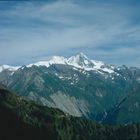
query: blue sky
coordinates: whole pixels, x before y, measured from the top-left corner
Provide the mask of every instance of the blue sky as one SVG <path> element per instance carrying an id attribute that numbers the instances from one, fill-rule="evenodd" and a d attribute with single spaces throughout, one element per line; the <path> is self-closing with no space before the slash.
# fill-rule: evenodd
<path id="1" fill-rule="evenodd" d="M 9 1 L 5 2 L 0 0 L 0 65 L 5 64 L 14 65 L 18 65 L 27 64 L 41 60 L 43 60 L 50 56 L 55 55 L 62 55 L 68 57 L 75 54 L 79 52 L 83 52 L 88 56 L 93 59 L 100 60 L 110 64 L 120 65 L 124 64 L 130 66 L 135 66 L 140 67 L 140 1 L 138 0 L 57 0 L 39 1 L 36 0 L 32 1 Z"/>

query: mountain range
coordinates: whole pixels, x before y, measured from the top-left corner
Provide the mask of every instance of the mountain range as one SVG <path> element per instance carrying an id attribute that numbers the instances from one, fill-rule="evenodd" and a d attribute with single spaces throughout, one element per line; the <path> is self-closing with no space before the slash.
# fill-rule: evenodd
<path id="1" fill-rule="evenodd" d="M 55 56 L 45 61 L 40 61 L 32 64 L 20 66 L 15 67 L 6 65 L 0 66 L 0 83 L 4 84 L 10 89 L 14 91 L 19 95 L 27 99 L 28 100 L 32 100 L 41 105 L 59 109 L 65 112 L 65 113 L 73 116 L 85 118 L 90 120 L 94 120 L 101 123 L 114 124 L 128 124 L 134 122 L 140 122 L 140 69 L 135 67 L 119 66 L 109 65 L 99 61 L 92 60 L 82 53 L 76 55 L 69 58 L 65 58 L 61 56 Z"/>
<path id="2" fill-rule="evenodd" d="M 89 120 L 78 117 L 74 117 L 65 113 L 58 109 L 49 108 L 47 107 L 41 106 L 32 101 L 28 101 L 22 97 L 17 95 L 17 94 L 12 92 L 4 86 L 0 84 L 0 127 L 1 133 L 0 137 L 5 140 L 13 139 L 16 140 L 21 139 L 26 140 L 24 139 L 41 140 L 45 139 L 50 140 L 94 140 L 92 139 L 99 140 L 139 140 L 140 136 L 140 126 L 139 124 L 119 125 L 115 126 L 99 124 Z"/>

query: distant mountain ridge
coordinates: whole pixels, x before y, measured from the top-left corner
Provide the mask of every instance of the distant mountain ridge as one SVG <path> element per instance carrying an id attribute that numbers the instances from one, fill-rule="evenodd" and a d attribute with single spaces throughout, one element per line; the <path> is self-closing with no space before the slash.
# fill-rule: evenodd
<path id="1" fill-rule="evenodd" d="M 101 70 L 105 72 L 112 73 L 113 73 L 114 66 L 109 66 L 109 65 L 107 66 L 101 61 L 92 60 L 88 58 L 85 54 L 81 53 L 78 54 L 69 58 L 65 58 L 61 56 L 54 56 L 48 60 L 44 61 L 40 61 L 32 64 L 26 65 L 26 67 L 30 67 L 34 65 L 37 66 L 44 66 L 48 67 L 54 64 L 61 64 L 74 66 L 74 67 L 83 69 L 87 71 L 94 70 L 98 71 L 98 70 L 100 71 Z M 4 66 L 0 66 L 0 73 L 3 70 L 7 69 L 11 71 L 15 71 L 23 66 L 19 66 L 13 67 L 15 66 L 2 65 Z"/>
<path id="2" fill-rule="evenodd" d="M 22 66 L 15 70 L 14 71 L 8 68 L 4 69 L 0 72 L 0 82 L 16 92 L 30 100 L 33 100 L 42 105 L 60 109 L 66 113 L 74 116 L 83 117 L 89 119 L 95 120 L 99 122 L 107 123 L 120 124 L 126 124 L 134 122 L 140 122 L 140 117 L 139 119 L 140 111 L 140 69 L 133 67 L 129 68 L 125 65 L 118 67 L 113 66 L 102 63 L 104 62 L 91 60 L 81 53 L 67 59 L 63 57 L 54 57 L 49 60 L 39 62 L 25 66 Z"/>

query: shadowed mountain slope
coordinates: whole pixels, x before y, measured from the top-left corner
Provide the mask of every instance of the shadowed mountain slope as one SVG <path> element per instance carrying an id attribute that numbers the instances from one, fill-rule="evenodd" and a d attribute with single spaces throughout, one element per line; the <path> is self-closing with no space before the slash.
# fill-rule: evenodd
<path id="1" fill-rule="evenodd" d="M 140 125 L 136 124 L 134 124 L 123 126 L 112 126 L 99 124 L 77 117 L 73 117 L 69 115 L 67 115 L 61 111 L 57 109 L 54 109 L 37 105 L 34 102 L 28 101 L 19 96 L 15 95 L 17 94 L 12 93 L 4 87 L 0 85 L 0 122 L 1 136 L 5 139 L 9 139 L 7 138 L 14 139 L 26 139 L 45 140 L 43 139 L 52 140 L 97 140 L 120 140 L 125 139 L 129 140 L 132 139 L 136 140 L 140 138 Z"/>

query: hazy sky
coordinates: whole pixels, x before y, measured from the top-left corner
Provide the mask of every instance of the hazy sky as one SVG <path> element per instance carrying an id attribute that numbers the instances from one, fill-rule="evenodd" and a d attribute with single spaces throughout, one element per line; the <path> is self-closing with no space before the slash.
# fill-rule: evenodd
<path id="1" fill-rule="evenodd" d="M 19 65 L 26 64 L 46 59 L 48 56 L 57 55 L 62 55 L 68 57 L 75 54 L 79 52 L 83 52 L 89 57 L 93 59 L 100 60 L 111 64 L 120 65 L 125 64 L 129 66 L 136 66 L 140 67 L 140 0 L 56 0 L 40 1 L 34 0 L 36 1 L 14 1 L 16 2 L 8 1 L 7 2 L 1 1 L 0 4 L 0 65 L 4 64 L 15 65 Z"/>

